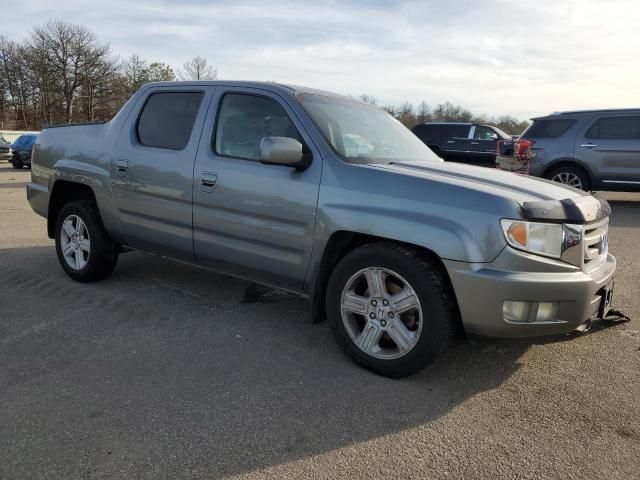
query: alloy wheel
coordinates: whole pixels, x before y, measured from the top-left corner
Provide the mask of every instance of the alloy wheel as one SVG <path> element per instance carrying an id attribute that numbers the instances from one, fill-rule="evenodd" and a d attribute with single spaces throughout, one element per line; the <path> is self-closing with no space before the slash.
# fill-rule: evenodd
<path id="1" fill-rule="evenodd" d="M 551 180 L 559 183 L 573 187 L 579 189 L 583 189 L 582 181 L 578 176 L 573 173 L 569 172 L 559 172 L 552 177 Z"/>
<path id="2" fill-rule="evenodd" d="M 416 292 L 404 278 L 390 269 L 378 267 L 370 267 L 359 271 L 350 278 L 343 289 L 341 297 L 341 315 L 344 326 L 354 344 L 361 350 L 372 357 L 388 360 L 404 356 L 416 345 L 422 332 L 423 320 L 422 308 Z"/>
<path id="3" fill-rule="evenodd" d="M 60 235 L 62 253 L 67 264 L 74 270 L 82 270 L 87 264 L 90 253 L 90 240 L 88 230 L 83 220 L 77 215 L 72 214 L 66 217 L 62 224 Z"/>

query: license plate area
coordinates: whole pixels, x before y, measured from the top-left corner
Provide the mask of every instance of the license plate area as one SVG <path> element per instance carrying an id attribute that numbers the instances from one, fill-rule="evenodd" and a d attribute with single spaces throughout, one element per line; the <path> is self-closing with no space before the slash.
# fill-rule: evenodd
<path id="1" fill-rule="evenodd" d="M 601 297 L 599 310 L 598 313 L 598 318 L 602 319 L 606 317 L 610 310 L 612 306 L 613 297 L 614 291 L 614 283 L 612 280 L 608 285 L 602 288 L 599 293 L 600 297 Z"/>

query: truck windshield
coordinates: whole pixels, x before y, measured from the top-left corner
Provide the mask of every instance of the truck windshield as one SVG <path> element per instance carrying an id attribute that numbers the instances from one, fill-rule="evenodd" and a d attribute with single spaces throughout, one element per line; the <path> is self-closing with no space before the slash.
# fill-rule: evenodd
<path id="1" fill-rule="evenodd" d="M 334 150 L 347 162 L 356 163 L 384 163 L 408 161 L 442 161 L 430 149 L 409 130 L 383 110 L 354 100 L 315 94 L 300 93 L 296 96 Z"/>

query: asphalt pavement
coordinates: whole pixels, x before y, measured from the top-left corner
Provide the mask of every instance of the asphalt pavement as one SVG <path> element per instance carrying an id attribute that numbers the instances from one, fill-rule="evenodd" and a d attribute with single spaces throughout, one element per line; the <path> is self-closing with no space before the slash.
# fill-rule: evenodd
<path id="1" fill-rule="evenodd" d="M 44 220 L 32 212 L 24 197 L 29 170 L 17 171 L 0 162 L 0 479 L 203 478 L 488 478 L 640 479 L 640 194 L 605 194 L 612 204 L 610 251 L 619 258 L 614 306 L 632 320 L 625 323 L 597 323 L 589 333 L 532 343 L 471 338 L 457 343 L 426 371 L 404 380 L 388 380 L 357 367 L 340 352 L 326 323 L 312 325 L 307 300 L 142 253 L 123 254 L 112 277 L 98 284 L 77 284 L 66 277 L 59 264 Z"/>

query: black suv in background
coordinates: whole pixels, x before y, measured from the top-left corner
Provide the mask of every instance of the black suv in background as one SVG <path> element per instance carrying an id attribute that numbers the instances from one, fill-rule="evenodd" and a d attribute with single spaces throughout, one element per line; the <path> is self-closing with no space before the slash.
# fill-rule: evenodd
<path id="1" fill-rule="evenodd" d="M 495 160 L 498 140 L 510 140 L 512 137 L 496 127 L 492 126 L 469 123 L 434 122 L 417 125 L 412 130 L 414 134 L 439 156 L 445 160 L 490 167 L 495 167 Z"/>
<path id="2" fill-rule="evenodd" d="M 547 116 L 532 119 L 534 123 L 522 134 L 521 139 L 531 140 L 534 156 L 530 162 L 529 174 L 546 178 L 584 190 L 609 190 L 640 191 L 640 109 L 610 109 L 606 110 L 572 111 L 555 113 Z"/>

